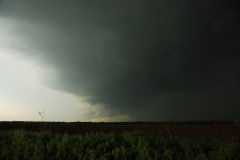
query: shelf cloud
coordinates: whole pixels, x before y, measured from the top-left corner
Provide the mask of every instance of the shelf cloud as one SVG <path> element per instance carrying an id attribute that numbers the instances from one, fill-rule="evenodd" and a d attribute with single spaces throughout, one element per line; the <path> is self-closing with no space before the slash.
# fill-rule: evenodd
<path id="1" fill-rule="evenodd" d="M 147 1 L 112 1 L 108 0 L 98 1 L 49 1 L 43 0 L 35 2 L 29 0 L 13 1 L 1 0 L 0 5 L 0 18 L 6 19 L 11 22 L 9 32 L 13 33 L 19 38 L 13 39 L 6 45 L 22 51 L 23 55 L 37 60 L 44 65 L 54 67 L 58 78 L 44 81 L 46 86 L 73 94 L 80 97 L 86 97 L 86 101 L 90 104 L 100 104 L 105 106 L 98 117 L 123 117 L 134 120 L 218 120 L 233 120 L 240 117 L 239 101 L 240 63 L 240 31 L 239 6 L 236 1 L 218 0 L 198 0 L 194 1 L 188 0 L 181 1 L 175 0 Z"/>

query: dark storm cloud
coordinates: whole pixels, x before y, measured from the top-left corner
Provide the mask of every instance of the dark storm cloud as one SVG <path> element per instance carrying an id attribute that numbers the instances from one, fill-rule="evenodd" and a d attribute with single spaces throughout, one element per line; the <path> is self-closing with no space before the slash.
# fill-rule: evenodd
<path id="1" fill-rule="evenodd" d="M 31 54 L 36 54 L 43 61 L 54 66 L 59 72 L 58 81 L 48 82 L 52 87 L 73 93 L 80 96 L 87 96 L 90 103 L 104 103 L 109 111 L 127 113 L 138 119 L 151 120 L 188 119 L 233 119 L 240 116 L 237 108 L 240 103 L 238 99 L 239 79 L 239 55 L 240 29 L 238 5 L 235 1 L 215 1 L 201 0 L 193 1 L 189 0 L 181 1 L 174 0 L 152 1 L 144 1 L 119 2 L 105 1 L 50 1 L 39 1 L 35 2 L 29 1 L 2 1 L 0 15 L 14 20 L 21 24 L 16 28 L 19 33 L 24 36 L 30 51 L 35 50 Z M 216 117 L 211 117 L 214 112 Z"/>

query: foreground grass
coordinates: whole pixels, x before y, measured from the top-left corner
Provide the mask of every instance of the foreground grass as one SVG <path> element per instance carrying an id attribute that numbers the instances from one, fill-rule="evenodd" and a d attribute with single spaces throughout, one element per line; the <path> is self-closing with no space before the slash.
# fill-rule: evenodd
<path id="1" fill-rule="evenodd" d="M 14 131 L 0 131 L 0 159 L 3 160 L 93 160 L 97 159 L 104 160 L 112 159 L 123 160 L 127 159 L 132 160 L 136 159 L 139 160 L 203 160 L 240 160 L 240 144 L 235 142 L 224 142 L 217 140 L 208 141 L 204 140 L 176 139 L 168 139 L 158 135 L 149 134 L 138 132 L 126 132 L 121 134 L 109 133 L 91 133 L 79 135 L 57 134 L 53 134 L 49 132 L 32 132 L 20 130 Z"/>

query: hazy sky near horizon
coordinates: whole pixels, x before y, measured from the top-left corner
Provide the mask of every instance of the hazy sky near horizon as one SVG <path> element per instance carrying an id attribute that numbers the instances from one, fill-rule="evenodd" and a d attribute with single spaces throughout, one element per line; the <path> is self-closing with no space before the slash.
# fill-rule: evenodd
<path id="1" fill-rule="evenodd" d="M 157 1 L 145 0 L 116 1 L 104 0 L 100 1 L 54 0 L 50 1 L 44 0 L 39 1 L 25 0 L 0 0 L 0 120 L 42 120 L 38 113 L 44 111 L 45 120 L 56 121 L 127 121 L 204 120 L 231 120 L 240 119 L 240 96 L 239 92 L 240 86 L 240 7 L 235 0 L 182 0 L 161 0 Z"/>

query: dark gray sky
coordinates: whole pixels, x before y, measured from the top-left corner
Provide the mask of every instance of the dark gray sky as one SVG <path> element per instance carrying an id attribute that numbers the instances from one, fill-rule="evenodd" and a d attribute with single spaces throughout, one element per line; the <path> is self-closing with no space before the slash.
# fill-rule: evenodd
<path id="1" fill-rule="evenodd" d="M 29 0 L 1 0 L 0 5 L 0 17 L 13 23 L 9 30 L 18 36 L 14 41 L 4 44 L 21 51 L 22 56 L 34 59 L 45 66 L 54 68 L 57 78 L 45 80 L 44 84 L 48 87 L 72 94 L 78 97 L 87 97 L 86 101 L 91 105 L 101 104 L 104 108 L 98 116 L 103 117 L 110 116 L 127 115 L 132 120 L 150 121 L 167 120 L 231 120 L 240 119 L 240 69 L 240 10 L 236 0 L 160 0 L 156 1 L 150 0 L 120 1 L 100 0 L 87 1 L 67 0 L 54 0 L 50 1 L 44 0 L 35 1 Z"/>

